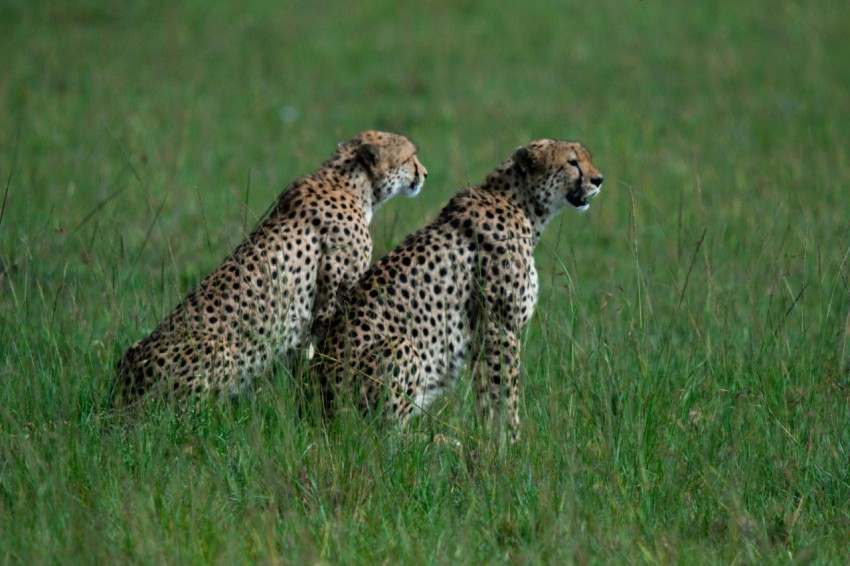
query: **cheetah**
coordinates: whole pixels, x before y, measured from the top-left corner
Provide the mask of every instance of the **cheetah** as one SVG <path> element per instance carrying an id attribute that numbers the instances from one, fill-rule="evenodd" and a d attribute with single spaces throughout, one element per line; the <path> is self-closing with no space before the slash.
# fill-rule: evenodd
<path id="1" fill-rule="evenodd" d="M 402 135 L 368 130 L 339 145 L 334 154 L 314 173 L 296 180 L 281 194 L 265 219 L 145 338 L 131 345 L 117 364 L 116 398 L 121 405 L 138 399 L 144 394 L 182 397 L 203 393 L 237 394 L 251 385 L 273 362 L 295 348 L 321 336 L 336 309 L 338 292 L 353 285 L 370 266 L 372 247 L 368 227 L 374 211 L 389 198 L 401 193 L 411 197 L 419 194 L 428 172 L 418 158 L 416 145 Z"/>
<path id="2" fill-rule="evenodd" d="M 518 381 L 520 370 L 520 334 L 532 315 L 538 295 L 538 279 L 532 252 L 550 220 L 568 204 L 581 211 L 589 209 L 589 199 L 599 192 L 604 178 L 592 163 L 589 151 L 578 142 L 539 140 L 519 148 L 480 185 L 462 190 L 449 202 L 434 221 L 406 238 L 404 242 L 370 269 L 348 293 L 314 362 L 327 411 L 333 412 L 334 396 L 350 394 L 361 409 L 371 410 L 380 403 L 392 419 L 405 423 L 415 414 L 426 410 L 435 397 L 454 384 L 462 368 L 469 362 L 474 363 L 476 405 L 490 423 L 506 397 L 511 442 L 519 436 Z"/>

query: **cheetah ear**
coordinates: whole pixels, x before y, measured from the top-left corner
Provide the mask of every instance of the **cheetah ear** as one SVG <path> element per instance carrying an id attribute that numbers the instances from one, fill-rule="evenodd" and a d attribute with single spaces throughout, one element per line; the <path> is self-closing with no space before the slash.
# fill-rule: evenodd
<path id="1" fill-rule="evenodd" d="M 525 146 L 521 146 L 514 152 L 513 160 L 523 173 L 530 173 L 535 167 L 535 158 L 529 149 Z"/>
<path id="2" fill-rule="evenodd" d="M 357 147 L 357 154 L 370 169 L 377 164 L 379 157 L 378 149 L 375 145 L 368 143 L 363 143 Z"/>

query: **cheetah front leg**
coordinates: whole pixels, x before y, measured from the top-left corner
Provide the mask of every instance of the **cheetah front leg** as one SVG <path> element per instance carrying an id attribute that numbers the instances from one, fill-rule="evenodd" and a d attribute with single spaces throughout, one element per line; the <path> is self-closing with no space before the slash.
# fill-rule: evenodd
<path id="1" fill-rule="evenodd" d="M 309 331 L 305 339 L 306 344 L 302 343 L 301 346 L 306 347 L 307 360 L 312 360 L 315 353 L 316 345 L 321 343 L 329 328 L 330 322 L 338 307 L 339 281 L 329 279 L 318 282 L 316 295 L 313 304 L 312 320 L 309 325 Z"/>
<path id="2" fill-rule="evenodd" d="M 480 413 L 492 426 L 501 414 L 503 394 L 507 400 L 510 440 L 512 444 L 518 440 L 520 431 L 518 384 L 520 369 L 520 353 L 519 342 L 516 332 L 494 323 L 489 323 L 484 330 L 482 338 L 483 364 L 479 369 L 476 384 L 476 398 Z"/>
<path id="3" fill-rule="evenodd" d="M 356 283 L 360 276 L 368 270 L 371 258 L 371 241 L 365 242 L 358 248 L 338 237 L 329 237 L 325 243 L 322 255 L 317 266 L 317 287 L 313 307 L 313 314 L 310 329 L 310 339 L 308 358 L 312 359 L 316 344 L 320 344 L 328 332 L 332 319 L 340 305 L 339 294 L 348 290 Z"/>

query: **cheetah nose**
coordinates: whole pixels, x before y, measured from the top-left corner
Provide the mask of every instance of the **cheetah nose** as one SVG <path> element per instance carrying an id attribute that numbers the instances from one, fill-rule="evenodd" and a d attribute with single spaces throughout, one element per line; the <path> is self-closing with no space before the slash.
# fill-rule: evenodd
<path id="1" fill-rule="evenodd" d="M 597 176 L 590 179 L 591 183 L 592 184 L 598 188 L 602 185 L 604 178 L 603 176 Z"/>

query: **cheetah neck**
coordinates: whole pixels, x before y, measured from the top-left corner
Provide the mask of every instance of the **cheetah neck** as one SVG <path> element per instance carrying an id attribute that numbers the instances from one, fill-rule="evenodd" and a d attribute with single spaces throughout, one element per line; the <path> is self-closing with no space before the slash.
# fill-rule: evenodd
<path id="1" fill-rule="evenodd" d="M 346 189 L 353 193 L 359 202 L 367 225 L 370 224 L 373 214 L 380 204 L 375 202 L 372 180 L 364 168 L 357 166 L 351 172 L 350 176 L 345 185 Z"/>
<path id="2" fill-rule="evenodd" d="M 535 189 L 525 186 L 526 181 L 514 174 L 512 168 L 501 168 L 490 175 L 481 187 L 482 189 L 501 196 L 523 212 L 530 225 L 533 242 L 535 246 L 540 239 L 547 225 L 557 212 L 542 206 L 528 196 L 535 193 Z"/>
<path id="3" fill-rule="evenodd" d="M 532 202 L 530 199 L 526 199 L 522 206 L 528 217 L 531 224 L 535 244 L 539 241 L 546 227 L 549 223 L 556 215 L 558 211 L 554 211 L 547 207 L 542 207 L 537 203 Z"/>
<path id="4" fill-rule="evenodd" d="M 316 175 L 322 182 L 346 191 L 352 194 L 360 205 L 367 225 L 370 223 L 373 213 L 378 207 L 380 203 L 376 203 L 373 191 L 373 182 L 368 172 L 355 156 L 340 153 L 326 163 Z"/>
<path id="5" fill-rule="evenodd" d="M 378 209 L 378 206 L 373 206 L 372 197 L 372 190 L 364 190 L 360 198 L 361 205 L 363 212 L 365 221 L 367 226 L 370 225 L 374 210 Z"/>

